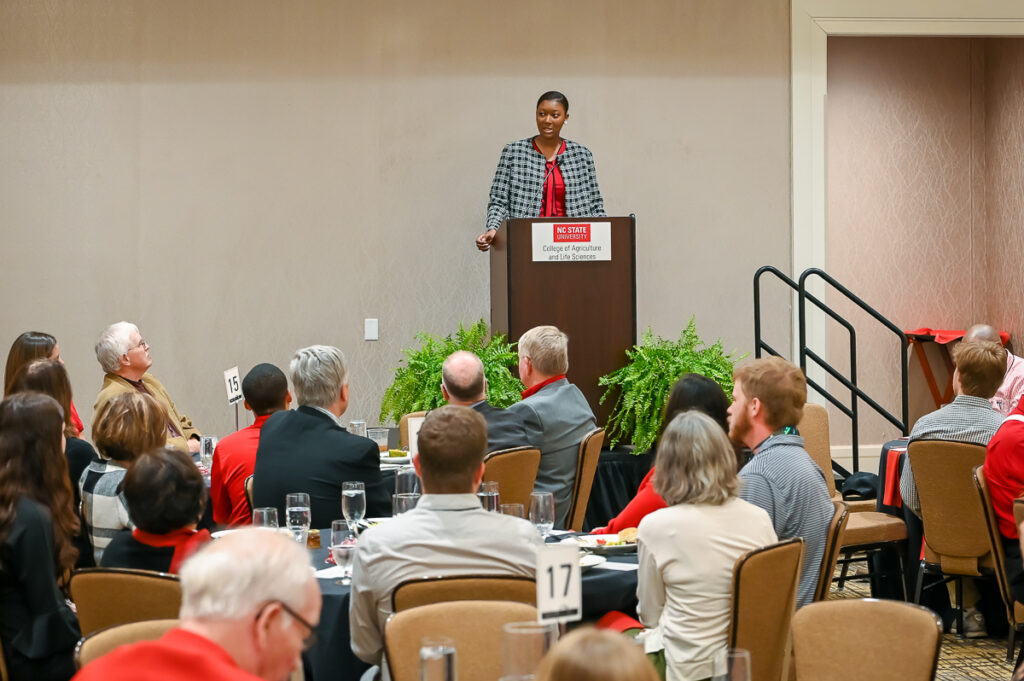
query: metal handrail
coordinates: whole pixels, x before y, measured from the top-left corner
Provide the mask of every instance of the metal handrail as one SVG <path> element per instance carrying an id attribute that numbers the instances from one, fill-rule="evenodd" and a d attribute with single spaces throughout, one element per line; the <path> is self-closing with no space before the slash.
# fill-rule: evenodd
<path id="1" fill-rule="evenodd" d="M 798 328 L 799 364 L 806 374 L 807 360 L 811 360 L 850 392 L 850 402 L 848 406 L 811 377 L 807 377 L 807 383 L 851 420 L 852 432 L 851 443 L 854 472 L 859 470 L 859 403 L 862 401 L 905 435 L 909 432 L 908 388 L 908 364 L 909 342 L 903 331 L 843 285 L 819 268 L 809 268 L 801 274 L 798 281 L 793 280 L 773 266 L 763 266 L 754 274 L 754 304 L 755 356 L 760 358 L 762 349 L 776 356 L 782 355 L 765 342 L 761 336 L 760 279 L 766 273 L 772 274 L 798 294 Z M 901 367 L 901 419 L 882 406 L 857 385 L 857 340 L 856 331 L 852 324 L 814 294 L 807 290 L 807 279 L 817 276 L 898 337 L 900 341 Z M 816 352 L 807 346 L 806 327 L 808 302 L 840 324 L 849 333 L 850 365 L 849 376 L 845 376 Z M 846 476 L 850 473 L 833 461 L 833 468 Z"/>

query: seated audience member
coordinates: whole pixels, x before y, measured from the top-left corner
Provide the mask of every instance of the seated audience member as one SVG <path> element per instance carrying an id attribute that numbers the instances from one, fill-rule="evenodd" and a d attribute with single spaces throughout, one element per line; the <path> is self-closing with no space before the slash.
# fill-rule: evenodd
<path id="1" fill-rule="evenodd" d="M 1005 416 L 1011 413 L 1016 407 L 1024 390 L 1024 359 L 1006 351 L 1006 364 L 1004 376 L 999 387 L 989 401 L 996 411 Z M 978 324 L 971 327 L 966 331 L 962 342 L 987 341 L 1002 345 L 1002 340 L 998 332 L 994 327 L 984 324 Z"/>
<path id="2" fill-rule="evenodd" d="M 99 459 L 93 447 L 86 441 L 78 437 L 78 431 L 67 417 L 70 413 L 71 397 L 71 385 L 65 368 L 58 360 L 42 359 L 33 361 L 23 366 L 15 375 L 11 385 L 11 394 L 29 391 L 39 392 L 48 395 L 56 400 L 65 414 L 64 434 L 66 439 L 65 454 L 69 479 L 73 494 L 73 508 L 77 512 L 80 506 L 80 492 L 78 483 L 86 467 L 91 463 Z M 93 553 L 87 532 L 81 531 L 72 540 L 79 553 L 76 567 L 93 566 Z"/>
<path id="3" fill-rule="evenodd" d="M 647 515 L 639 524 L 638 614 L 650 637 L 660 638 L 664 645 L 667 681 L 692 681 L 712 677 L 712 656 L 726 646 L 731 613 L 733 563 L 746 551 L 777 542 L 771 519 L 763 509 L 737 497 L 740 484 L 735 468 L 735 452 L 721 426 L 705 414 L 694 410 L 674 416 L 658 445 L 654 488 L 671 505 Z"/>
<path id="4" fill-rule="evenodd" d="M 571 632 L 556 644 L 543 659 L 536 672 L 536 681 L 636 681 L 658 681 L 659 677 L 655 669 L 643 654 L 640 648 L 626 638 L 606 630 L 584 627 Z"/>
<path id="5" fill-rule="evenodd" d="M 0 521 L 0 634 L 9 680 L 14 681 L 66 680 L 74 673 L 73 652 L 80 634 L 77 619 L 65 600 L 57 581 L 58 575 L 73 568 L 77 553 L 71 541 L 80 528 L 72 507 L 72 493 L 67 477 L 67 465 L 61 449 L 64 414 L 56 401 L 48 396 L 36 393 L 17 393 L 0 402 Z"/>
<path id="6" fill-rule="evenodd" d="M 190 457 L 179 450 L 166 448 L 139 455 L 125 474 L 122 486 L 130 518 L 136 529 L 119 531 L 103 553 L 102 566 L 142 569 L 168 573 L 177 573 L 181 564 L 194 552 L 211 539 L 208 530 L 196 530 L 205 502 L 205 486 L 202 475 Z"/>
<path id="7" fill-rule="evenodd" d="M 126 322 L 118 322 L 108 327 L 100 336 L 95 345 L 96 357 L 106 374 L 94 406 L 94 421 L 105 403 L 117 395 L 130 392 L 137 392 L 151 395 L 163 408 L 167 417 L 166 430 L 166 446 L 194 453 L 199 451 L 201 434 L 188 417 L 180 413 L 161 382 L 148 371 L 153 363 L 149 352 L 150 346 L 142 338 L 136 325 Z"/>
<path id="8" fill-rule="evenodd" d="M 92 426 L 92 436 L 101 458 L 89 464 L 79 482 L 82 503 L 81 515 L 92 544 L 95 562 L 99 566 L 105 549 L 117 532 L 132 528 L 126 501 L 120 487 L 127 470 L 139 454 L 163 447 L 166 441 L 166 414 L 158 402 L 147 394 L 132 392 L 118 395 L 105 402 L 96 414 Z"/>
<path id="9" fill-rule="evenodd" d="M 1015 521 L 1013 507 L 1014 499 L 1024 494 L 1024 402 L 1019 402 L 989 441 L 983 470 L 992 495 L 992 503 L 1004 544 L 1007 574 L 1014 598 L 1020 602 L 1024 602 L 1024 565 L 1022 559 L 1018 528 Z"/>
<path id="10" fill-rule="evenodd" d="M 712 380 L 700 374 L 688 373 L 681 377 L 672 388 L 665 408 L 660 434 L 652 449 L 656 451 L 658 443 L 668 425 L 676 415 L 693 409 L 706 414 L 719 424 L 724 433 L 728 433 L 728 414 L 729 400 L 720 386 Z M 650 470 L 641 482 L 636 495 L 616 517 L 610 520 L 606 527 L 592 529 L 593 533 L 616 533 L 626 528 L 637 527 L 642 518 L 648 514 L 666 506 L 664 499 L 654 490 L 653 479 L 656 466 L 652 466 Z"/>
<path id="11" fill-rule="evenodd" d="M 533 526 L 523 519 L 484 511 L 475 493 L 483 477 L 486 440 L 486 423 L 481 415 L 466 407 L 447 405 L 428 414 L 418 434 L 418 454 L 413 461 L 422 483 L 423 495 L 415 508 L 388 522 L 369 529 L 360 537 L 353 568 L 350 616 L 353 653 L 370 664 L 379 664 L 382 658 L 384 625 L 391 611 L 391 593 L 403 582 L 425 576 L 449 576 L 462 574 L 534 577 L 536 547 L 542 542 Z"/>
<path id="12" fill-rule="evenodd" d="M 828 527 L 835 511 L 823 473 L 806 452 L 803 439 L 795 433 L 806 399 L 806 379 L 800 368 L 778 357 L 752 360 L 734 371 L 733 401 L 729 409 L 730 438 L 749 447 L 753 452 L 752 458 L 740 471 L 740 497 L 766 511 L 772 519 L 775 532 L 780 540 L 801 536 L 805 543 L 805 551 L 798 593 L 797 608 L 811 602 L 816 588 Z"/>
<path id="13" fill-rule="evenodd" d="M 291 378 L 299 405 L 297 410 L 277 412 L 264 422 L 260 435 L 254 471 L 253 488 L 253 507 L 277 507 L 280 518 L 284 518 L 286 494 L 304 491 L 310 495 L 312 528 L 328 528 L 341 514 L 342 484 L 359 480 L 365 484 L 366 517 L 391 516 L 391 494 L 381 477 L 379 450 L 375 441 L 349 433 L 339 422 L 349 404 L 349 388 L 343 352 L 336 347 L 315 345 L 297 351 L 290 365 Z"/>
<path id="14" fill-rule="evenodd" d="M 321 607 L 321 594 L 311 567 L 308 551 L 285 535 L 255 529 L 243 529 L 208 544 L 183 564 L 180 574 L 182 597 L 179 625 L 157 640 L 125 645 L 83 667 L 75 681 L 178 681 L 185 679 L 282 681 L 300 666 L 300 654 L 315 641 Z"/>
<path id="15" fill-rule="evenodd" d="M 441 390 L 446 401 L 450 404 L 469 407 L 481 414 L 486 419 L 488 440 L 487 452 L 529 445 L 530 443 L 521 417 L 514 412 L 491 406 L 486 399 L 487 383 L 482 362 L 478 356 L 468 351 L 458 351 L 447 357 L 442 366 L 442 379 Z"/>
<path id="16" fill-rule="evenodd" d="M 258 444 L 263 425 L 273 413 L 288 409 L 291 401 L 287 379 L 281 370 L 272 364 L 262 363 L 252 368 L 246 375 L 241 384 L 245 409 L 253 412 L 255 417 L 253 424 L 219 440 L 213 457 L 210 492 L 214 523 L 230 526 L 251 524 L 251 512 L 245 492 L 245 480 L 253 474 Z"/>
<path id="17" fill-rule="evenodd" d="M 25 365 L 36 359 L 50 359 L 64 364 L 60 354 L 60 349 L 55 337 L 47 333 L 31 331 L 23 333 L 16 338 L 9 351 L 5 370 L 4 391 L 5 397 L 13 393 L 12 384 L 15 374 Z M 66 419 L 76 428 L 74 437 L 78 437 L 84 430 L 84 426 L 72 401 L 70 405 L 70 413 L 66 413 Z"/>
<path id="18" fill-rule="evenodd" d="M 567 380 L 568 361 L 567 336 L 554 326 L 537 326 L 525 332 L 518 341 L 519 375 L 527 389 L 522 393 L 523 400 L 510 406 L 508 410 L 522 417 L 531 444 L 541 450 L 541 458 L 535 484 L 535 492 L 552 492 L 555 503 L 555 528 L 564 528 L 567 519 L 578 461 L 579 446 L 584 436 L 596 427 L 594 415 L 582 392 Z"/>

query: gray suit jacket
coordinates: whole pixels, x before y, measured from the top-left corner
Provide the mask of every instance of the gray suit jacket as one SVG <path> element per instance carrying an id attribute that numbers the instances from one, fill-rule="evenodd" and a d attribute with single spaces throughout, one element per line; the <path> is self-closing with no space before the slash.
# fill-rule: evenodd
<path id="1" fill-rule="evenodd" d="M 472 405 L 472 409 L 480 413 L 486 419 L 488 440 L 487 449 L 488 453 L 499 450 L 532 445 L 520 415 L 506 409 L 496 408 L 485 400 Z"/>
<path id="2" fill-rule="evenodd" d="M 534 488 L 536 492 L 552 492 L 555 502 L 555 528 L 564 528 L 567 518 L 577 466 L 579 445 L 585 435 L 596 427 L 594 414 L 580 390 L 565 378 L 549 384 L 521 402 L 512 405 L 506 410 L 519 414 L 523 419 L 531 444 L 541 449 L 541 460 Z"/>

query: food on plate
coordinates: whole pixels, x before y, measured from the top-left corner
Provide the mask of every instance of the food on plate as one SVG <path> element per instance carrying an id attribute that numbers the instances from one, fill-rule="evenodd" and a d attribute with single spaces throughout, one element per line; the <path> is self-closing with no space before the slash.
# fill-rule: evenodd
<path id="1" fill-rule="evenodd" d="M 389 449 L 388 453 L 390 457 L 404 457 L 408 456 L 408 451 L 400 449 Z"/>
<path id="2" fill-rule="evenodd" d="M 619 540 L 623 543 L 635 543 L 638 535 L 638 528 L 634 527 L 624 529 L 618 533 Z"/>

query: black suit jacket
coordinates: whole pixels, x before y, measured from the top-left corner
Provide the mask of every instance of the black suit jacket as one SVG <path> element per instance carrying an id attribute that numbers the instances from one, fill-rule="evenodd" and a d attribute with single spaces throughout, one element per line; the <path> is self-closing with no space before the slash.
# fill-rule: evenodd
<path id="1" fill-rule="evenodd" d="M 365 483 L 367 506 L 366 517 L 391 516 L 391 493 L 385 487 L 380 471 L 379 449 L 374 441 L 351 434 L 325 414 L 311 407 L 301 406 L 296 410 L 276 412 L 266 421 L 261 430 L 254 469 L 253 490 L 253 507 L 278 507 L 280 525 L 285 526 L 284 506 L 286 493 L 305 492 L 310 495 L 312 520 L 311 527 L 315 529 L 329 529 L 333 520 L 342 518 L 341 491 L 343 482 L 361 481 Z"/>
<path id="2" fill-rule="evenodd" d="M 488 453 L 498 450 L 531 445 L 522 417 L 518 414 L 504 409 L 494 407 L 485 400 L 476 404 L 472 408 L 483 415 L 487 423 L 488 444 L 487 449 Z"/>

